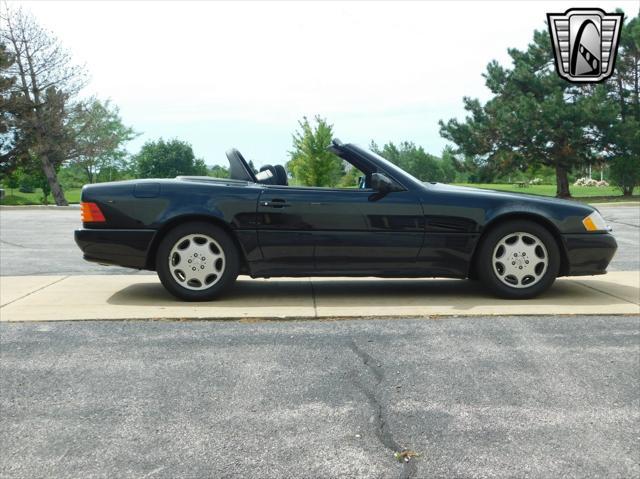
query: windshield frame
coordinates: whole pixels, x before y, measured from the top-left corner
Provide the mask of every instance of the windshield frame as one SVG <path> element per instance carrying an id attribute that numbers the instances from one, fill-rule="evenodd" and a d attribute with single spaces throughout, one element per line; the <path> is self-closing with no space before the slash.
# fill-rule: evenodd
<path id="1" fill-rule="evenodd" d="M 380 155 L 366 148 L 353 144 L 349 144 L 342 146 L 351 150 L 358 155 L 363 157 L 381 169 L 394 180 L 409 190 L 410 185 L 423 189 L 425 188 L 425 183 L 404 170 Z"/>

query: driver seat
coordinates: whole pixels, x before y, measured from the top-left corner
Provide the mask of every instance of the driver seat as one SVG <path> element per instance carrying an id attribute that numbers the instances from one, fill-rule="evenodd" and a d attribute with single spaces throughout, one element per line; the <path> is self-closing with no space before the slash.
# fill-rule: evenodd
<path id="1" fill-rule="evenodd" d="M 277 184 L 280 185 L 284 186 L 288 186 L 288 177 L 285 168 L 281 165 L 275 165 L 274 167 L 276 174 Z"/>

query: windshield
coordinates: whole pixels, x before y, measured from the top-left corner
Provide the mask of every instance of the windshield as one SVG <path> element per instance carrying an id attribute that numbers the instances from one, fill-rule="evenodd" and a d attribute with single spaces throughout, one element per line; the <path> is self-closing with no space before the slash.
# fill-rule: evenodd
<path id="1" fill-rule="evenodd" d="M 374 157 L 392 176 L 397 176 L 401 178 L 407 178 L 423 186 L 423 182 L 401 168 L 378 154 L 366 148 L 354 145 L 357 149 L 361 151 L 367 155 Z"/>

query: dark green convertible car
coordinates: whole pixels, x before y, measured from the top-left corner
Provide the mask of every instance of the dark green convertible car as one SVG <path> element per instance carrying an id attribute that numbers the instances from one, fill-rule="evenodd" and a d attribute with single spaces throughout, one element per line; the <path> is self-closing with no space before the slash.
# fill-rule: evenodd
<path id="1" fill-rule="evenodd" d="M 228 151 L 231 178 L 179 177 L 174 179 L 136 180 L 88 185 L 82 191 L 83 227 L 75 232 L 75 240 L 88 261 L 156 271 L 167 290 L 182 300 L 212 300 L 232 285 L 239 273 L 254 277 L 301 276 L 451 277 L 479 279 L 491 292 L 506 298 L 532 298 L 549 288 L 558 276 L 603 274 L 616 250 L 616 242 L 598 211 L 582 203 L 536 196 L 422 182 L 371 151 L 335 140 L 330 149 L 362 174 L 360 184 L 351 188 L 334 188 L 289 186 L 286 171 L 280 166 L 267 166 L 256 175 L 236 149 Z"/>

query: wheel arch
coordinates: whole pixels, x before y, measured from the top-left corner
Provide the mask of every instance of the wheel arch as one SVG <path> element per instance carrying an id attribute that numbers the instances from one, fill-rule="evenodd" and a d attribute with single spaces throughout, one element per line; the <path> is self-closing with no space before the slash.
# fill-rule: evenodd
<path id="1" fill-rule="evenodd" d="M 495 228 L 510 221 L 521 220 L 532 221 L 545 228 L 554 237 L 560 253 L 561 262 L 560 267 L 559 276 L 567 275 L 569 270 L 569 264 L 567 252 L 560 232 L 556 226 L 549 220 L 543 216 L 535 213 L 512 212 L 502 214 L 494 218 L 488 223 L 484 227 L 474 247 L 474 250 L 471 258 L 468 278 L 477 278 L 476 265 L 476 261 L 479 247 L 485 239 L 488 233 Z"/>
<path id="2" fill-rule="evenodd" d="M 164 224 L 156 232 L 147 251 L 146 262 L 146 269 L 152 270 L 156 270 L 156 256 L 159 245 L 166 234 L 173 229 L 178 226 L 186 223 L 199 221 L 209 223 L 222 228 L 230 237 L 237 248 L 240 255 L 240 270 L 242 274 L 248 271 L 248 263 L 246 259 L 246 253 L 233 229 L 223 220 L 217 217 L 201 214 L 186 214 L 172 218 Z"/>

